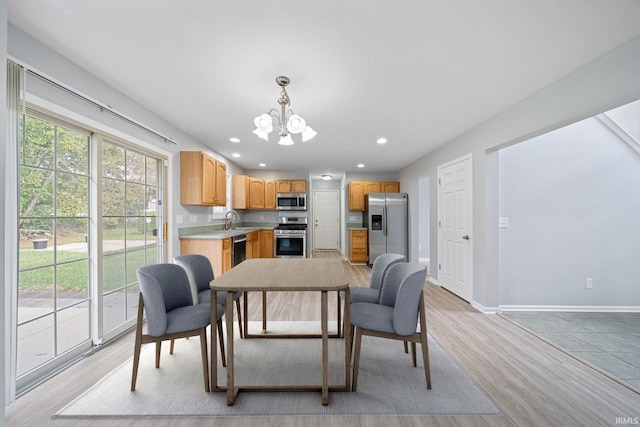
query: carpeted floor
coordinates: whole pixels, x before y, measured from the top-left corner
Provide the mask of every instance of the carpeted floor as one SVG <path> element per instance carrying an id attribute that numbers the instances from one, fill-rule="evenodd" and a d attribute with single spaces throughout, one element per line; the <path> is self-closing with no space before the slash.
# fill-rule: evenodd
<path id="1" fill-rule="evenodd" d="M 83 418 L 104 417 L 108 418 L 206 416 L 334 415 L 466 415 L 499 415 L 499 411 L 477 386 L 430 336 L 429 343 L 432 383 L 432 390 L 427 390 L 419 354 L 417 368 L 412 368 L 410 355 L 404 353 L 402 342 L 369 337 L 363 337 L 358 392 L 331 392 L 329 406 L 322 406 L 320 392 L 299 393 L 275 392 L 266 393 L 240 392 L 234 406 L 226 406 L 226 393 L 205 393 L 203 383 L 198 339 L 177 340 L 174 355 L 168 355 L 168 344 L 163 349 L 160 369 L 154 369 L 154 345 L 147 345 L 143 348 L 136 392 L 130 392 L 131 359 L 57 413 L 54 418 Z M 235 384 L 321 384 L 321 339 L 235 339 Z M 330 339 L 330 384 L 344 384 L 343 339 Z M 313 322 L 270 322 L 270 330 L 294 326 L 305 330 L 318 325 Z M 220 368 L 218 377 L 221 384 L 226 383 L 226 368 Z"/>

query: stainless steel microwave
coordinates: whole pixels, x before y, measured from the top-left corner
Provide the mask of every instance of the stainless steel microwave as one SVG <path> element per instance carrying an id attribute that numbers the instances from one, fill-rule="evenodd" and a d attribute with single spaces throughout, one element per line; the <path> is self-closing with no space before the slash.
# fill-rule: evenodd
<path id="1" fill-rule="evenodd" d="M 303 211 L 307 209 L 306 200 L 306 194 L 302 193 L 276 193 L 276 208 L 279 210 L 294 210 Z"/>

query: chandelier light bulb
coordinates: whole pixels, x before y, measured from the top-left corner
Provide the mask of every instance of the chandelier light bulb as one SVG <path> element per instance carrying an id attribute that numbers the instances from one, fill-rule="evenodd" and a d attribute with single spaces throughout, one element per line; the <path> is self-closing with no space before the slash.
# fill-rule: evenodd
<path id="1" fill-rule="evenodd" d="M 303 131 L 306 126 L 306 122 L 303 118 L 296 114 L 292 114 L 289 119 L 287 125 L 288 131 L 294 134 L 297 134 Z"/>
<path id="2" fill-rule="evenodd" d="M 292 139 L 290 134 L 286 134 L 288 135 L 282 136 L 280 137 L 279 144 L 282 145 L 293 145 L 294 143 L 294 141 Z"/>

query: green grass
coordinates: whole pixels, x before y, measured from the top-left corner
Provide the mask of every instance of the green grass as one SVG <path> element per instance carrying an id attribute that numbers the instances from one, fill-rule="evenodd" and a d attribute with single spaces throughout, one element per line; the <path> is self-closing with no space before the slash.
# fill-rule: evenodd
<path id="1" fill-rule="evenodd" d="M 86 251 L 79 252 L 59 249 L 56 251 L 57 271 L 54 265 L 54 249 L 34 250 L 30 241 L 28 246 L 24 245 L 19 252 L 19 291 L 50 291 L 56 288 L 57 292 L 87 292 L 89 265 Z M 103 258 L 103 292 L 107 292 L 122 288 L 137 281 L 135 272 L 138 267 L 155 262 L 157 250 L 155 247 L 140 247 L 127 252 L 117 251 L 105 252 Z M 111 233 L 105 233 L 105 240 L 112 238 L 119 238 L 123 235 L 122 231 Z M 127 238 L 132 239 L 144 239 L 144 234 L 134 235 L 129 231 Z M 85 241 L 82 234 L 81 240 L 76 237 L 72 242 Z"/>

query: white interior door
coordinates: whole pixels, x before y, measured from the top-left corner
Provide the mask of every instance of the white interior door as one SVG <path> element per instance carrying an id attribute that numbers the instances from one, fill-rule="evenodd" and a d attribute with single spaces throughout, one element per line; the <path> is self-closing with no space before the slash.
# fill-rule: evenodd
<path id="1" fill-rule="evenodd" d="M 473 287 L 472 278 L 473 274 L 472 211 L 472 155 L 469 154 L 458 159 L 438 167 L 438 258 L 438 282 L 444 287 L 467 301 L 471 301 L 473 296 Z"/>
<path id="2" fill-rule="evenodd" d="M 313 213 L 314 217 L 313 234 L 314 250 L 338 250 L 339 226 L 339 194 L 338 190 L 315 190 L 313 193 Z"/>

